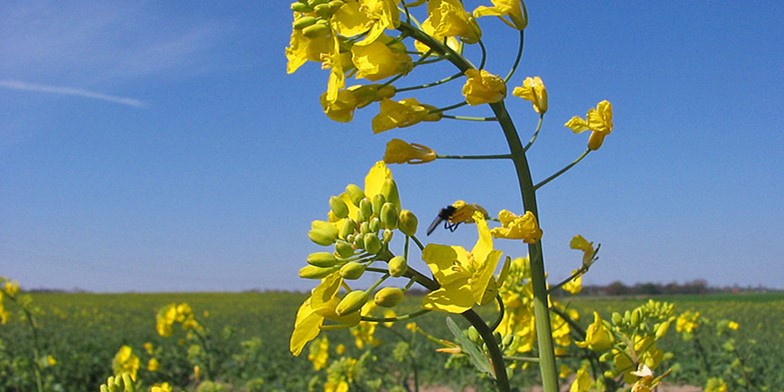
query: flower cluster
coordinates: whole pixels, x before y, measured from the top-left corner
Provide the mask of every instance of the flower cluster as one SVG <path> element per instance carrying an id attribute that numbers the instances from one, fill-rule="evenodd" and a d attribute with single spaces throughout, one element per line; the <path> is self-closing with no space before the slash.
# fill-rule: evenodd
<path id="1" fill-rule="evenodd" d="M 186 303 L 177 304 L 172 303 L 165 306 L 159 310 L 156 316 L 156 329 L 159 335 L 163 337 L 168 337 L 172 335 L 173 331 L 173 326 L 179 323 L 184 331 L 200 331 L 203 329 L 196 319 L 190 306 Z"/>

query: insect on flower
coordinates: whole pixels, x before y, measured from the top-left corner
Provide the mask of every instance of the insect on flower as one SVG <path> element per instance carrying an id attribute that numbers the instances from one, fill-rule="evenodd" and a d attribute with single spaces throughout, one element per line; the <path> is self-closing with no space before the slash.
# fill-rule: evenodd
<path id="1" fill-rule="evenodd" d="M 454 232 L 457 228 L 459 226 L 460 222 L 453 223 L 448 220 L 457 212 L 457 208 L 452 205 L 450 205 L 441 209 L 436 217 L 429 226 L 426 232 L 428 236 L 436 229 L 441 222 L 444 222 L 444 228 Z"/>

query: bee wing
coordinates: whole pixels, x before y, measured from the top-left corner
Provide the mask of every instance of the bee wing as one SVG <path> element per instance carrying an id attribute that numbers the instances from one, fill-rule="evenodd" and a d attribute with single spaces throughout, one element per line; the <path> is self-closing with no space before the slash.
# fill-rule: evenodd
<path id="1" fill-rule="evenodd" d="M 439 213 L 436 217 L 428 227 L 426 233 L 427 237 L 428 236 L 437 228 L 439 224 L 445 220 L 443 216 Z"/>

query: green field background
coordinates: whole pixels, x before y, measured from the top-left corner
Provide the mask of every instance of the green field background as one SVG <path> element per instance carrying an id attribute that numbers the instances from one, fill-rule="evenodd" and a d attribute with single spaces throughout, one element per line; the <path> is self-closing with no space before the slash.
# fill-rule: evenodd
<path id="1" fill-rule="evenodd" d="M 148 357 L 141 346 L 148 341 L 158 348 L 155 355 L 161 365 L 157 373 L 140 371 L 140 377 L 148 385 L 165 380 L 179 387 L 193 386 L 192 369 L 187 357 L 187 348 L 178 345 L 178 334 L 170 338 L 159 337 L 155 330 L 155 315 L 158 309 L 172 302 L 190 304 L 199 320 L 210 333 L 211 350 L 218 363 L 216 377 L 229 390 L 248 390 L 247 385 L 255 385 L 257 390 L 282 391 L 306 391 L 309 381 L 318 374 L 307 359 L 307 347 L 301 357 L 293 357 L 288 350 L 288 343 L 297 307 L 306 296 L 301 293 L 266 292 L 241 293 L 111 294 L 67 293 L 33 293 L 33 299 L 43 312 L 38 319 L 42 350 L 56 359 L 56 365 L 46 368 L 45 376 L 56 391 L 93 391 L 112 374 L 112 359 L 121 345 L 131 345 L 141 358 L 143 367 Z M 784 293 L 757 294 L 656 297 L 657 301 L 668 301 L 676 304 L 676 315 L 691 309 L 714 321 L 726 319 L 738 322 L 741 328 L 734 335 L 734 346 L 745 359 L 744 365 L 754 370 L 760 381 L 778 391 L 784 383 Z M 15 315 L 6 325 L 0 327 L 0 391 L 33 391 L 30 375 L 14 373 L 11 363 L 32 353 L 30 328 Z M 468 367 L 444 368 L 447 355 L 434 352 L 435 345 L 422 338 L 416 347 L 420 384 L 436 384 L 457 389 L 465 385 L 476 385 L 481 389 L 489 384 Z M 695 385 L 704 385 L 705 375 L 699 370 L 705 358 L 695 351 L 693 342 L 685 342 L 672 330 L 661 347 L 674 353 L 678 364 L 667 381 Z M 643 304 L 648 298 L 578 298 L 560 300 L 581 312 L 583 326 L 592 322 L 591 311 L 598 310 L 604 317 Z M 377 356 L 389 356 L 397 341 L 408 335 L 401 324 L 393 329 L 380 328 L 376 335 L 386 343 L 375 350 Z M 432 313 L 416 319 L 417 323 L 434 335 L 449 337 L 444 321 L 444 314 Z M 347 331 L 328 332 L 332 344 L 344 343 L 348 354 L 356 357 L 362 354 Z M 706 331 L 698 335 L 702 345 L 709 351 L 722 350 L 727 339 Z M 536 371 L 520 371 L 512 379 L 517 386 L 536 385 Z M 411 298 L 404 306 L 417 307 L 418 298 Z M 663 366 L 673 366 L 676 362 L 669 361 Z"/>

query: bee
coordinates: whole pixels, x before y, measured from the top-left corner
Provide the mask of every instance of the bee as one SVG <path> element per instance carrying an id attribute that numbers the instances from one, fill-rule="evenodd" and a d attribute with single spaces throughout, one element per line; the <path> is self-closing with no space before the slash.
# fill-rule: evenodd
<path id="1" fill-rule="evenodd" d="M 429 226 L 426 232 L 426 235 L 429 236 L 438 226 L 441 222 L 444 222 L 444 228 L 454 232 L 460 224 L 461 222 L 452 223 L 449 219 L 456 213 L 458 209 L 454 205 L 449 205 L 446 207 L 441 209 L 436 217 Z"/>

